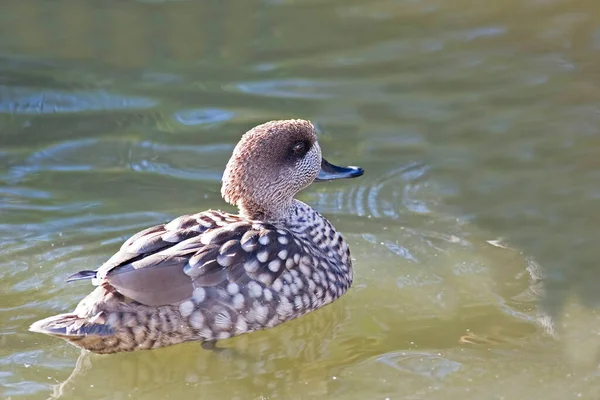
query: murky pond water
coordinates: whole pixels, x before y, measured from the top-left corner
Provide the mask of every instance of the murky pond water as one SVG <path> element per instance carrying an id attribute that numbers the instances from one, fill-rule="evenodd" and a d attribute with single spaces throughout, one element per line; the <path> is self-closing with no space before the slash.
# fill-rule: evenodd
<path id="1" fill-rule="evenodd" d="M 596 0 L 470 1 L 466 0 L 358 1 L 46 1 L 22 0 L 3 3 L 0 19 L 0 295 L 0 395 L 10 399 L 122 399 L 240 399 L 319 398 L 354 399 L 600 399 L 600 271 L 597 263 L 600 211 L 600 5 Z M 221 172 L 241 133 L 264 121 L 291 117 L 309 118 L 317 125 L 323 151 L 333 163 L 361 165 L 368 171 L 358 180 L 314 185 L 299 196 L 326 215 L 347 238 L 355 259 L 355 284 L 350 292 L 332 305 L 280 327 L 223 342 L 226 352 L 210 352 L 193 343 L 158 350 L 106 356 L 84 354 L 62 341 L 26 331 L 32 321 L 72 309 L 92 286 L 63 281 L 71 272 L 98 267 L 133 233 L 176 216 L 209 208 L 231 209 L 219 197 Z"/>

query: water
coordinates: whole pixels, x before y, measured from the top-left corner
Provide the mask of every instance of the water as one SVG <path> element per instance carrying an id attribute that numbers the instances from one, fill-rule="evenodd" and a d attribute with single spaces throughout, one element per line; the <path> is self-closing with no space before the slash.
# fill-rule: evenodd
<path id="1" fill-rule="evenodd" d="M 345 1 L 55 1 L 23 0 L 5 3 L 0 20 L 0 293 L 0 378 L 2 398 L 14 399 L 164 399 L 220 398 L 227 399 L 329 398 L 352 399 L 596 399 L 600 397 L 599 304 L 600 297 L 597 241 L 600 216 L 600 114 L 599 110 L 600 8 L 595 1 L 538 0 L 490 2 L 447 0 L 349 2 Z M 63 278 L 76 271 L 100 266 L 131 233 L 176 216 L 213 207 L 231 210 L 219 197 L 219 178 L 232 149 L 244 130 L 267 120 L 291 117 L 310 118 L 318 127 L 322 149 L 331 162 L 364 166 L 366 175 L 356 180 L 314 185 L 299 196 L 325 214 L 346 237 L 356 260 L 354 289 L 333 305 L 278 328 L 222 342 L 224 353 L 207 352 L 194 343 L 152 351 L 105 356 L 87 355 L 59 340 L 26 331 L 34 320 L 72 309 L 91 288 L 88 284 L 66 284 Z"/>

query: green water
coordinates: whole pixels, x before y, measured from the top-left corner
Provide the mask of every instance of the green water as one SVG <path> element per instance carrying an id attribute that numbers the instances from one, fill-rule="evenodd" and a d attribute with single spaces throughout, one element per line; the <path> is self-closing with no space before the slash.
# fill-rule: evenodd
<path id="1" fill-rule="evenodd" d="M 600 8 L 598 1 L 528 0 L 282 1 L 75 1 L 10 0 L 3 3 L 0 24 L 0 397 L 10 399 L 496 399 L 600 399 L 600 269 L 597 263 L 600 211 Z M 92 289 L 87 283 L 64 283 L 64 278 L 75 271 L 98 267 L 134 232 L 182 214 L 213 208 L 232 210 L 219 197 L 221 173 L 240 134 L 264 121 L 293 117 L 310 119 L 318 128 L 322 150 L 331 163 L 361 165 L 367 174 L 356 180 L 314 185 L 299 196 L 326 215 L 347 238 L 356 262 L 353 290 L 331 306 L 275 329 L 223 341 L 224 353 L 207 352 L 194 342 L 159 350 L 104 356 L 86 354 L 60 340 L 27 332 L 29 324 L 41 318 L 70 310 Z M 489 244 L 499 238 L 511 247 Z"/>

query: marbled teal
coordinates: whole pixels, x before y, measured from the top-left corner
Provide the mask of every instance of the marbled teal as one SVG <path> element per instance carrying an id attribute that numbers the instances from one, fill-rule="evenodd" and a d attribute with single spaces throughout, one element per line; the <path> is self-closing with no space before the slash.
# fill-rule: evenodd
<path id="1" fill-rule="evenodd" d="M 221 339 L 276 326 L 333 302 L 351 287 L 353 276 L 349 247 L 341 235 L 325 217 L 293 196 L 313 182 L 356 177 L 363 174 L 362 168 L 334 166 L 323 159 L 313 125 L 305 120 L 270 121 L 247 131 L 236 146 L 224 172 L 221 193 L 225 201 L 238 207 L 239 215 L 212 210 L 179 217 L 168 223 L 151 227 L 130 237 L 114 255 L 96 271 L 80 271 L 67 280 L 91 279 L 96 289 L 79 303 L 74 312 L 50 317 L 31 324 L 30 330 L 62 338 L 80 347 L 96 353 L 110 353 L 162 347 L 189 341 L 199 341 L 206 345 Z"/>

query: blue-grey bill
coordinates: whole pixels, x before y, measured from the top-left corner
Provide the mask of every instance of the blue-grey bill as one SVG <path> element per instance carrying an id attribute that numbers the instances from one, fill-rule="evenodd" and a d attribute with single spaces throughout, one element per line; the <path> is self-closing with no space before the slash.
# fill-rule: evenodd
<path id="1" fill-rule="evenodd" d="M 353 178 L 358 177 L 364 174 L 363 168 L 352 166 L 344 167 L 333 165 L 323 158 L 322 159 L 320 172 L 314 182 L 332 181 L 330 180 Z"/>

